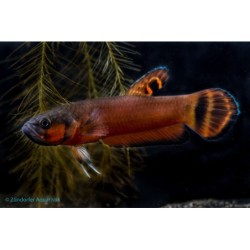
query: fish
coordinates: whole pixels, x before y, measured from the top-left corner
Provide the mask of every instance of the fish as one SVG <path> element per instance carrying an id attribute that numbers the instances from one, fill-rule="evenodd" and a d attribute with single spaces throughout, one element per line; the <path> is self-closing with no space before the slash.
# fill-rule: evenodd
<path id="1" fill-rule="evenodd" d="M 92 99 L 75 102 L 57 107 L 28 120 L 22 127 L 22 131 L 29 139 L 35 143 L 46 146 L 52 146 L 61 145 L 72 146 L 76 148 L 76 154 L 79 159 L 84 159 L 89 161 L 89 157 L 85 151 L 81 152 L 80 146 L 100 141 L 110 146 L 118 147 L 127 146 L 135 146 L 150 143 L 155 143 L 167 141 L 176 142 L 180 141 L 183 137 L 186 131 L 190 129 L 204 139 L 211 139 L 216 138 L 237 118 L 240 113 L 239 104 L 231 93 L 221 88 L 212 88 L 198 91 L 194 93 L 168 96 L 154 95 L 155 92 L 163 88 L 169 80 L 169 69 L 166 67 L 157 67 L 143 76 L 134 83 L 123 96 L 115 96 Z"/>

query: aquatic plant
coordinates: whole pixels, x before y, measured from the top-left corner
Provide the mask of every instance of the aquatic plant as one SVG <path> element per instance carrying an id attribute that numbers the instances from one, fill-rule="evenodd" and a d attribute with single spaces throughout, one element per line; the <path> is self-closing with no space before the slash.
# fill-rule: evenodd
<path id="1" fill-rule="evenodd" d="M 58 105 L 77 100 L 117 94 L 123 95 L 127 87 L 133 81 L 127 76 L 129 71 L 138 70 L 131 57 L 136 53 L 130 45 L 110 42 L 104 43 L 85 42 L 79 43 L 57 43 L 42 42 L 38 43 L 22 43 L 10 56 L 16 59 L 12 66 L 20 81 L 9 91 L 18 90 L 19 93 L 13 101 L 15 109 L 10 119 L 16 123 L 12 127 L 12 131 L 18 131 L 27 119 Z M 17 136 L 16 142 L 11 151 L 12 157 L 21 159 L 13 171 L 19 173 L 21 185 L 18 194 L 24 196 L 31 195 L 35 197 L 61 197 L 61 203 L 48 204 L 41 202 L 31 204 L 31 206 L 70 206 L 74 205 L 87 206 L 101 206 L 109 201 L 118 204 L 127 195 L 125 190 L 128 186 L 133 189 L 131 169 L 131 159 L 140 160 L 142 153 L 137 150 L 125 148 L 115 149 L 100 143 L 91 144 L 87 146 L 94 164 L 102 172 L 100 176 L 94 175 L 89 180 L 84 173 L 79 164 L 74 158 L 70 147 L 61 146 L 53 147 L 45 147 L 34 144 L 19 132 L 10 134 Z M 104 187 L 114 190 L 118 195 L 112 197 Z M 132 152 L 133 157 L 129 157 Z"/>

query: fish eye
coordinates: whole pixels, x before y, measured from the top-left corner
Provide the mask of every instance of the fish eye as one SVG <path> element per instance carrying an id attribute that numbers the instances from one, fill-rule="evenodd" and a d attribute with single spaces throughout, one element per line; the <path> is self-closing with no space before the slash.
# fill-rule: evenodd
<path id="1" fill-rule="evenodd" d="M 40 126 L 44 129 L 48 129 L 51 125 L 51 121 L 47 118 L 43 118 L 40 122 Z"/>

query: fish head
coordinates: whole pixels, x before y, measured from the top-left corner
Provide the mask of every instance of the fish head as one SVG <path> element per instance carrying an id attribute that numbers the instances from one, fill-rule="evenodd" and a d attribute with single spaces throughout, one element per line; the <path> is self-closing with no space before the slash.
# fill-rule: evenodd
<path id="1" fill-rule="evenodd" d="M 69 111 L 62 109 L 56 109 L 41 114 L 28 120 L 23 126 L 21 130 L 30 140 L 38 144 L 50 146 L 51 145 L 60 145 L 64 144 L 74 136 L 78 125 L 74 118 L 70 116 Z"/>

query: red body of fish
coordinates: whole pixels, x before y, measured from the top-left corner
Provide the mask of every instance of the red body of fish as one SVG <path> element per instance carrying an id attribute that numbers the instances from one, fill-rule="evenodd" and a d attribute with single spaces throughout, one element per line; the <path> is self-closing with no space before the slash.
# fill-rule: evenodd
<path id="1" fill-rule="evenodd" d="M 232 96 L 224 90 L 218 89 L 208 89 L 190 95 L 168 96 L 161 96 L 157 97 L 149 96 L 122 96 L 82 101 L 63 106 L 45 113 L 29 121 L 26 126 L 26 134 L 37 143 L 48 145 L 79 145 L 97 141 L 102 139 L 106 144 L 120 146 L 141 144 L 146 142 L 165 141 L 171 141 L 180 139 L 185 131 L 185 124 L 205 138 L 209 138 L 216 137 L 239 112 L 237 104 Z M 47 128 L 45 122 L 49 123 Z"/>
<path id="2" fill-rule="evenodd" d="M 234 120 L 240 112 L 239 106 L 233 96 L 226 91 L 221 89 L 208 89 L 188 95 L 168 96 L 153 96 L 155 87 L 157 90 L 162 88 L 169 78 L 167 67 L 158 67 L 145 75 L 133 84 L 127 92 L 125 96 L 120 96 L 83 101 L 74 103 L 56 108 L 32 118 L 23 125 L 22 132 L 34 142 L 43 145 L 71 145 L 72 152 L 82 167 L 86 175 L 91 177 L 83 165 L 86 165 L 96 173 L 100 173 L 94 166 L 87 151 L 84 147 L 77 147 L 77 146 L 101 140 L 108 145 L 117 146 L 130 146 L 154 142 L 167 141 L 177 141 L 183 138 L 184 133 L 188 127 L 204 138 L 213 138 L 219 136 L 224 129 Z"/>

